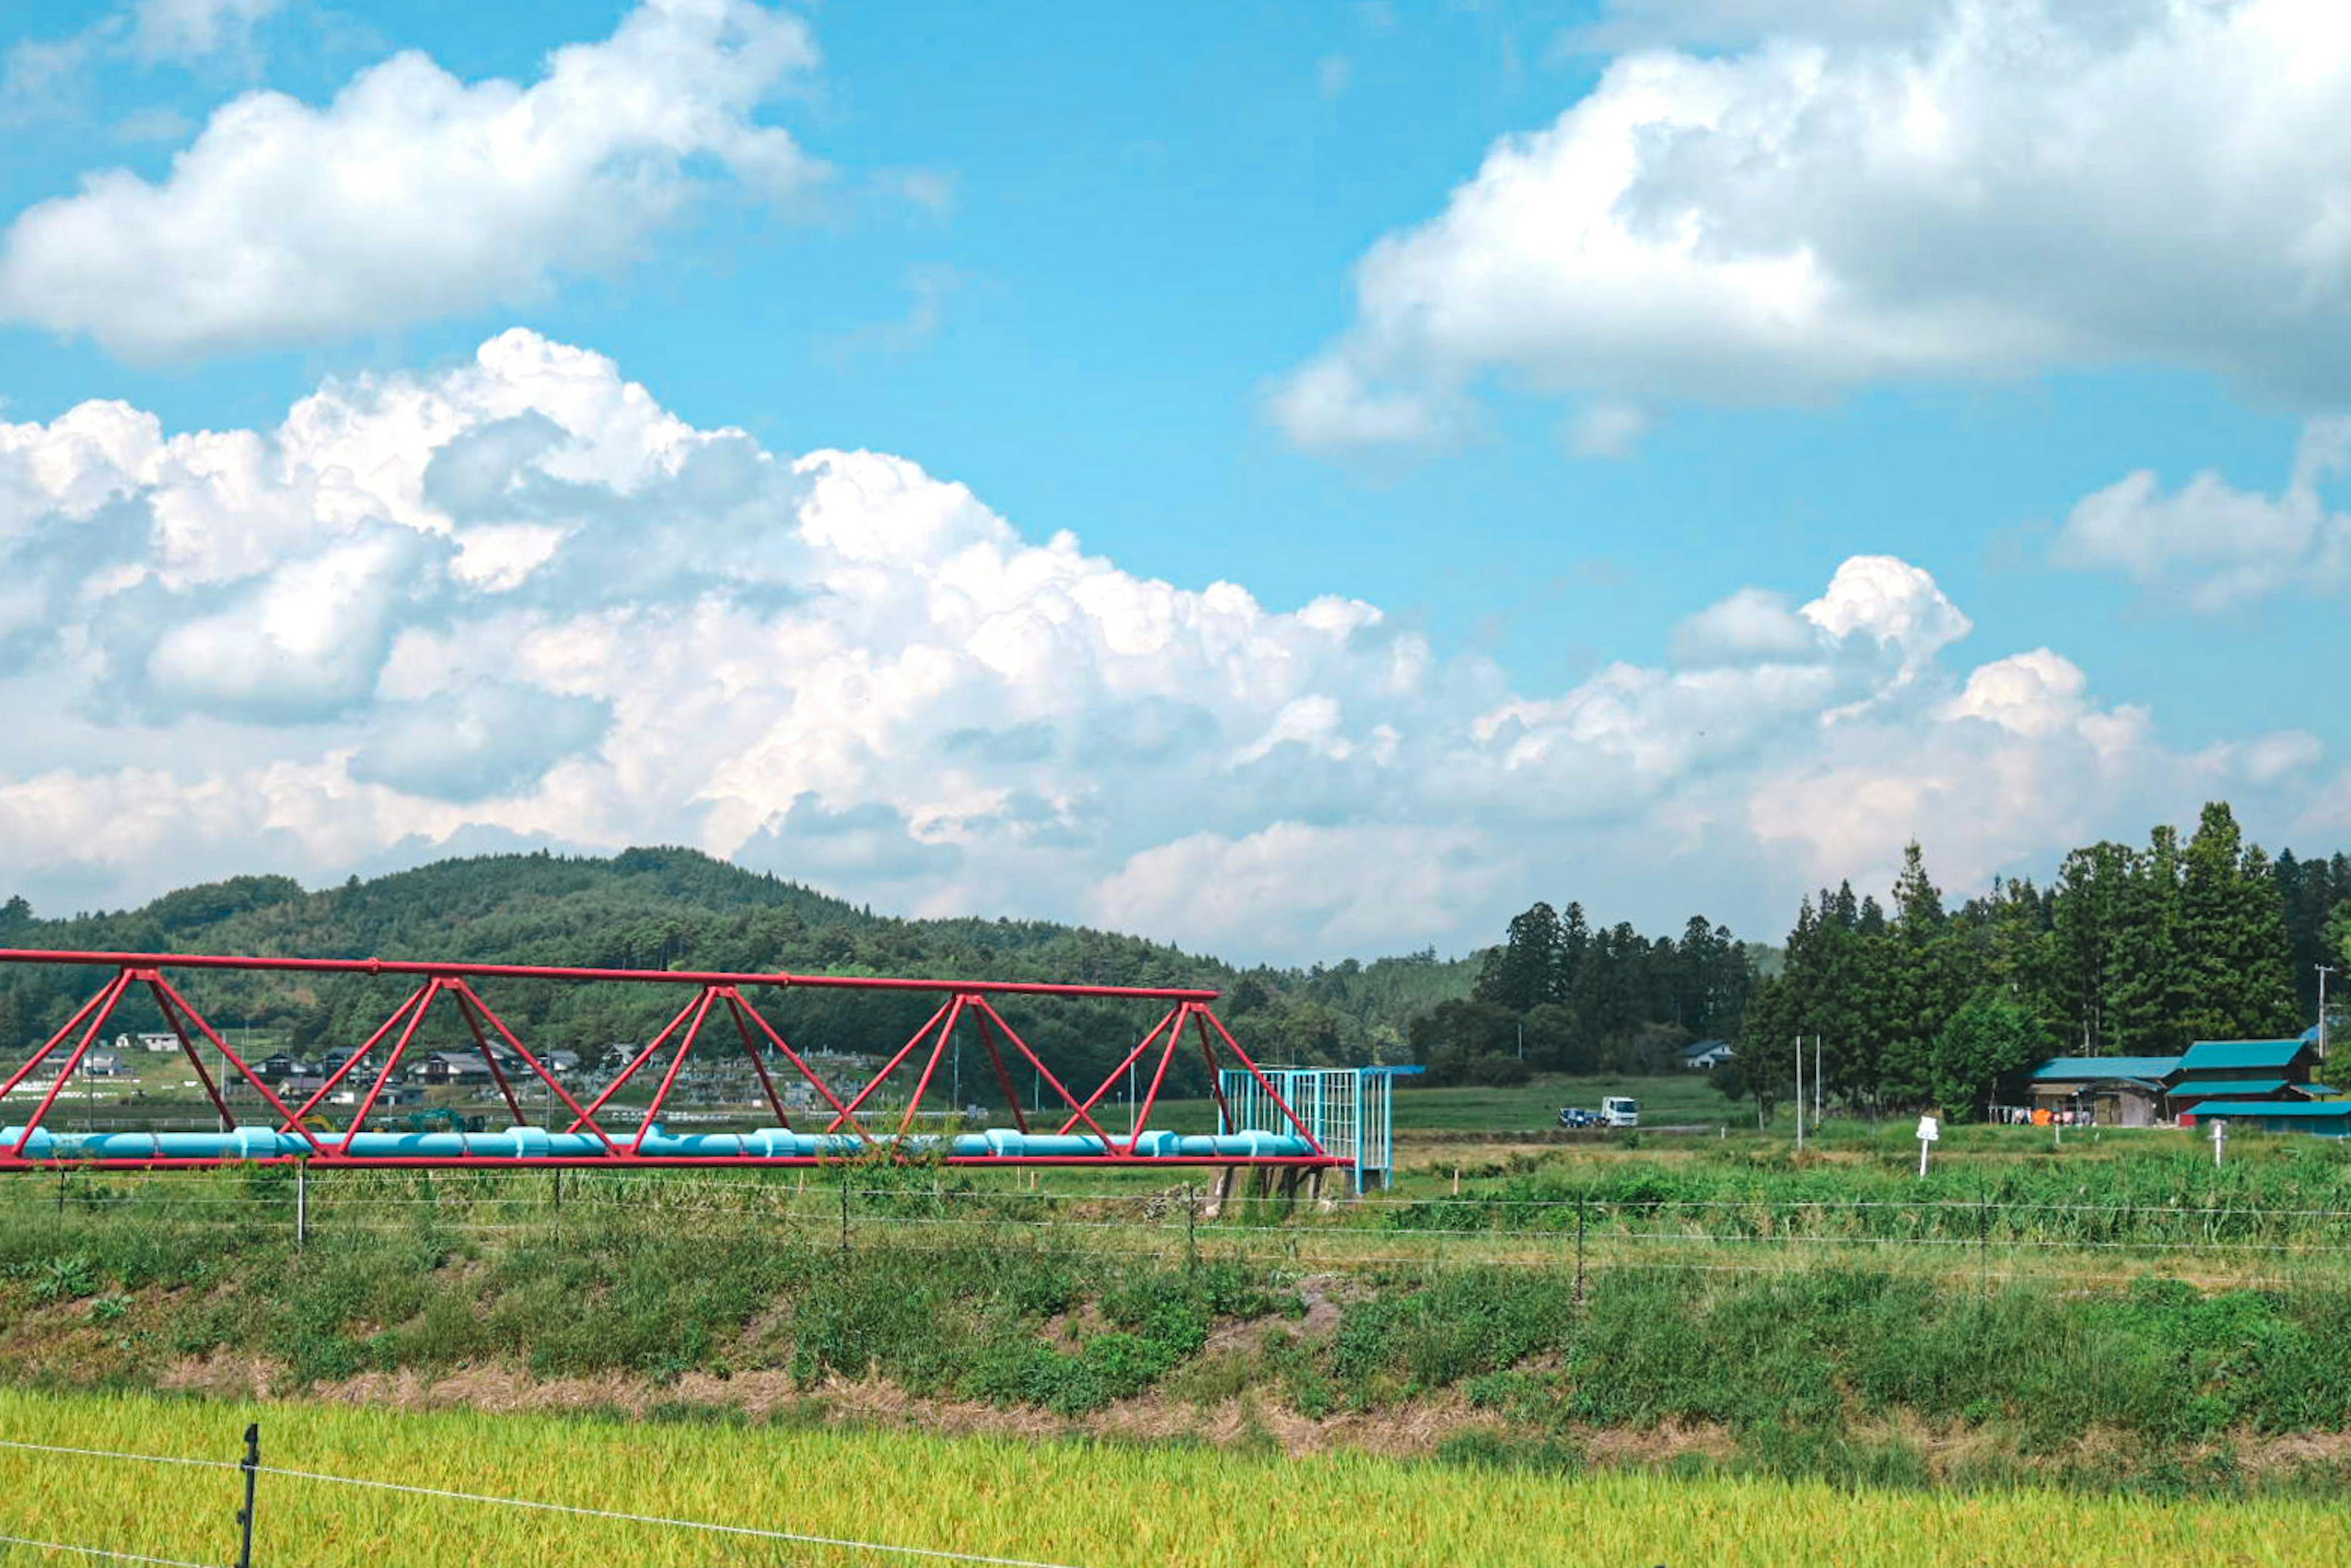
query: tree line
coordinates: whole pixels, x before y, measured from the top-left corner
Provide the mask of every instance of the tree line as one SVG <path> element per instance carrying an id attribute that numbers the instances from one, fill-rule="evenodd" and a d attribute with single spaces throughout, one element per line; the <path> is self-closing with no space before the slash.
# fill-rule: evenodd
<path id="1" fill-rule="evenodd" d="M 1756 978 L 1752 956 L 1728 928 L 1692 915 L 1678 938 L 1645 936 L 1628 923 L 1594 928 L 1580 903 L 1569 902 L 1563 914 L 1541 901 L 1510 920 L 1503 943 L 1483 953 L 1470 996 L 1439 1004 L 1414 1019 L 1408 1037 L 1415 1059 L 1426 1066 L 1428 1083 L 1523 1082 L 1534 1072 L 1656 1071 L 1670 1068 L 1679 1049 L 1696 1038 L 1736 1032 Z"/>
<path id="2" fill-rule="evenodd" d="M 1735 1062 L 1719 1075 L 1725 1092 L 1765 1106 L 1792 1086 L 1794 1040 L 1819 1037 L 1823 1082 L 1834 1103 L 1869 1113 L 1940 1105 L 1952 1115 L 1980 1115 L 1989 1103 L 2021 1096 L 2028 1070 L 2049 1056 L 2176 1055 L 2196 1040 L 2274 1038 L 2298 1033 L 2315 1017 L 2318 964 L 2342 961 L 2351 927 L 2351 859 L 2276 857 L 2246 841 L 2229 805 L 2210 802 L 2184 843 L 2175 827 L 2158 826 L 2143 846 L 2105 841 L 2071 852 L 2045 888 L 2028 879 L 1997 880 L 1990 892 L 1948 909 L 1917 843 L 1909 845 L 1887 907 L 1842 883 L 1802 901 L 1779 973 L 1759 984 L 1746 1009 Z"/>

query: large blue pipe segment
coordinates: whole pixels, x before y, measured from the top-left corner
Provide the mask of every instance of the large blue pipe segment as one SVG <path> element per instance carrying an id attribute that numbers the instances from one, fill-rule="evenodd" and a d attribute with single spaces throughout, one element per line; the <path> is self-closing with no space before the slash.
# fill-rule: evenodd
<path id="1" fill-rule="evenodd" d="M 1004 1130 L 953 1134 L 882 1135 L 869 1140 L 852 1134 L 810 1134 L 773 1128 L 743 1133 L 667 1134 L 656 1124 L 644 1136 L 640 1154 L 655 1158 L 857 1158 L 886 1146 L 922 1158 L 944 1152 L 958 1157 L 1106 1157 L 1105 1143 L 1096 1135 L 1030 1134 Z M 264 1159 L 308 1154 L 312 1146 L 300 1135 L 265 1127 L 245 1126 L 225 1132 L 33 1132 L 22 1153 L 25 1158 L 73 1160 Z M 608 1149 L 594 1134 L 554 1133 L 534 1127 L 513 1127 L 501 1132 L 378 1132 L 316 1134 L 320 1146 L 356 1158 L 589 1158 L 607 1156 Z M 1206 1135 L 1154 1131 L 1143 1133 L 1134 1152 L 1140 1157 L 1168 1159 L 1301 1157 L 1314 1153 L 1303 1136 L 1266 1132 Z M 0 1128 L 0 1153 L 14 1148 L 24 1128 Z M 613 1134 L 624 1150 L 634 1132 Z"/>

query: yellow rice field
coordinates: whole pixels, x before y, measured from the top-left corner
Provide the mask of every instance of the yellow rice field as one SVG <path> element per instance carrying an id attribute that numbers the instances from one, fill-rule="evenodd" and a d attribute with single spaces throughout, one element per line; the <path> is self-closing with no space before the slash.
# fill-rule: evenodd
<path id="1" fill-rule="evenodd" d="M 1429 1568 L 1433 1565 L 1969 1564 L 2342 1563 L 2350 1518 L 2344 1508 L 2304 1500 L 2162 1502 L 2042 1492 L 1854 1494 L 1811 1484 L 1613 1473 L 1570 1480 L 1337 1455 L 1292 1460 L 1176 1448 L 1113 1448 L 856 1431 L 620 1423 L 473 1412 L 408 1413 L 331 1406 L 265 1406 L 0 1391 L 0 1440 L 233 1460 L 246 1420 L 261 1421 L 265 1466 L 1080 1568 Z M 465 1568 L 616 1561 L 649 1568 L 767 1563 L 829 1568 L 940 1560 L 543 1512 L 263 1475 L 256 1568 Z M 0 1448 L 0 1534 L 214 1565 L 235 1562 L 239 1477 L 229 1470 L 150 1465 Z M 6 1568 L 107 1560 L 0 1544 Z"/>

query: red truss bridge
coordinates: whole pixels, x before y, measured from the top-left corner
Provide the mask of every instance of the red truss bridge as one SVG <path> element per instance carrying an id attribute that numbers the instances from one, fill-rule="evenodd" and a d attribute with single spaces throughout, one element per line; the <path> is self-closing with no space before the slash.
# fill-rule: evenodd
<path id="1" fill-rule="evenodd" d="M 1310 1076 L 1261 1070 L 1212 1010 L 1214 990 L 910 978 L 0 948 L 0 966 L 78 966 L 104 976 L 95 991 L 0 1088 L 0 1169 L 193 1167 L 250 1162 L 306 1162 L 320 1167 L 808 1166 L 877 1156 L 969 1166 L 1244 1166 L 1313 1171 L 1355 1165 L 1311 1109 L 1302 1116 L 1277 1083 Z M 236 1051 L 172 978 L 191 972 L 390 977 L 414 983 L 405 998 L 323 1082 L 298 1097 L 281 1093 Z M 75 1131 L 45 1124 L 126 997 L 139 991 L 154 1004 L 218 1118 L 204 1130 Z M 513 981 L 664 986 L 683 998 L 665 1026 L 591 1093 L 577 1094 L 518 1036 L 483 994 Z M 937 1008 L 871 1079 L 856 1085 L 829 1083 L 764 1010 L 797 990 L 917 993 L 937 998 Z M 507 1129 L 484 1132 L 371 1130 L 369 1122 L 435 1009 L 459 1020 L 513 1120 Z M 1160 1018 L 1091 1092 L 1081 1095 L 1054 1074 L 997 1006 L 1015 997 L 1027 1006 L 1090 997 L 1165 1004 Z M 775 1124 L 745 1132 L 664 1132 L 657 1120 L 696 1050 L 746 1057 Z M 917 1133 L 916 1119 L 959 1030 L 982 1045 L 1014 1125 L 983 1132 Z M 1172 1063 L 1186 1050 L 1197 1050 L 1220 1111 L 1217 1134 L 1183 1134 L 1149 1126 Z M 1123 1133 L 1107 1130 L 1096 1111 L 1135 1072 L 1148 1083 Z M 904 1066 L 922 1062 L 911 1096 L 892 1119 L 874 1097 Z M 1032 1069 L 1045 1112 L 1025 1112 L 1013 1081 L 1013 1058 Z M 224 1087 L 241 1081 L 266 1115 L 241 1124 Z M 658 1083 L 642 1113 L 614 1099 L 632 1082 Z M 806 1083 L 799 1125 L 777 1084 Z M 537 1125 L 524 1108 L 526 1096 L 549 1107 Z M 21 1121 L 13 1106 L 38 1092 L 38 1104 Z M 349 1119 L 323 1112 L 340 1094 Z"/>

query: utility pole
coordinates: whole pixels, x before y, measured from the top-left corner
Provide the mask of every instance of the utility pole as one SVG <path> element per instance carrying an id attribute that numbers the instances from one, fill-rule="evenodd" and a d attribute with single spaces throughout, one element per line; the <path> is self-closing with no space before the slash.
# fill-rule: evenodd
<path id="1" fill-rule="evenodd" d="M 2335 971 L 2332 967 L 2323 964 L 2314 966 L 2318 977 L 2318 1000 L 2317 1038 L 2319 1061 L 2324 1063 L 2327 1054 L 2328 1034 L 2326 1006 L 2327 978 Z"/>
<path id="2" fill-rule="evenodd" d="M 1795 1089 L 1794 1101 L 1796 1149 L 1801 1153 L 1803 1146 L 1804 1119 L 1805 1110 L 1803 1075 L 1803 1039 L 1800 1034 L 1795 1040 Z"/>

